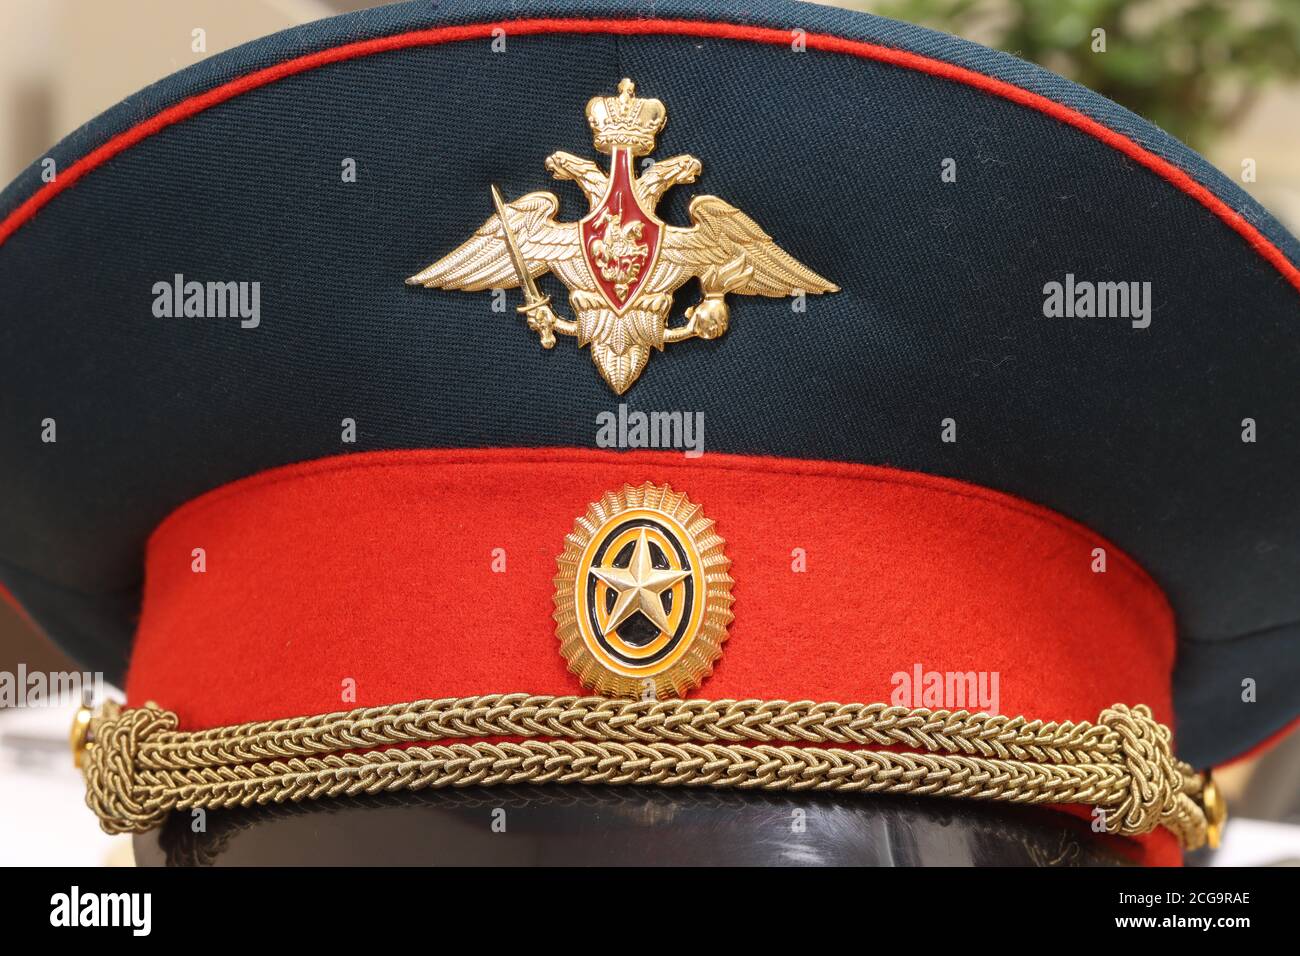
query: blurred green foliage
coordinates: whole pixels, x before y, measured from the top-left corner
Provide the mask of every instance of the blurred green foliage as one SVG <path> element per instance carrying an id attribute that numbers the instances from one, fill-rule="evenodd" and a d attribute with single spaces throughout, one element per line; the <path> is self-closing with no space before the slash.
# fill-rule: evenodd
<path id="1" fill-rule="evenodd" d="M 1272 84 L 1300 77 L 1300 0 L 846 0 L 840 1 L 881 14 L 970 38 L 1034 62 L 1085 85 L 1145 117 L 1196 148 L 1203 148 L 1218 134 L 1243 117 L 1261 91 Z M 1105 52 L 1095 52 L 1097 28 L 1105 31 Z"/>

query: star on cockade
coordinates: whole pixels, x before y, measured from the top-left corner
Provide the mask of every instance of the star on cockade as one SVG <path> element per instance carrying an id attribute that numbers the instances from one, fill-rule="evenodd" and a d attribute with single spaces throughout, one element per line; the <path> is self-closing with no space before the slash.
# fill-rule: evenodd
<path id="1" fill-rule="evenodd" d="M 690 575 L 690 570 L 661 570 L 653 566 L 647 533 L 643 527 L 636 542 L 627 568 L 591 568 L 591 574 L 616 591 L 617 597 L 605 630 L 614 630 L 638 610 L 663 632 L 667 632 L 669 625 L 660 597 L 661 593 Z"/>

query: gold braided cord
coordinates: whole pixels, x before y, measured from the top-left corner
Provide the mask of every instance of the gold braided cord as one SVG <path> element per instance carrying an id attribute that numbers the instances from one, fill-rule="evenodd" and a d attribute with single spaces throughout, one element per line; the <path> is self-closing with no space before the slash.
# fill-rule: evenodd
<path id="1" fill-rule="evenodd" d="M 177 731 L 177 715 L 151 705 L 126 711 L 109 704 L 92 722 L 84 766 L 88 802 L 108 832 L 143 832 L 158 826 L 171 810 L 250 806 L 420 789 L 532 783 L 632 784 L 779 791 L 845 791 L 905 793 L 1031 804 L 1085 804 L 1104 808 L 1110 831 L 1137 835 L 1165 825 L 1190 849 L 1206 841 L 1207 817 L 1199 801 L 1202 779 L 1170 753 L 1170 733 L 1144 706 L 1107 708 L 1096 723 L 1051 723 L 955 711 L 934 711 L 882 705 L 770 701 L 644 701 L 507 694 L 426 701 L 190 732 Z M 457 738 L 524 737 L 520 742 L 455 742 Z"/>
<path id="2" fill-rule="evenodd" d="M 878 704 L 849 704 L 748 700 L 627 700 L 598 697 L 556 697 L 511 694 L 421 701 L 319 716 L 248 724 L 203 731 L 162 733 L 141 745 L 140 764 L 153 769 L 185 769 L 456 738 L 496 736 L 568 738 L 631 742 L 774 741 L 904 746 L 912 749 L 1057 763 L 1105 761 L 1119 751 L 1119 739 L 1105 728 L 1085 723 L 1054 723 L 963 712 L 933 711 Z"/>

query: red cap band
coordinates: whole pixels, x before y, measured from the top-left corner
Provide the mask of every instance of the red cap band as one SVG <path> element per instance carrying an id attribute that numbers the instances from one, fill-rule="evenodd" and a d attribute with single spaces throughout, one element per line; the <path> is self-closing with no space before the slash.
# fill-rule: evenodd
<path id="1" fill-rule="evenodd" d="M 711 454 L 688 460 L 678 453 L 559 450 L 453 450 L 358 454 L 274 470 L 213 491 L 180 508 L 159 527 L 149 542 L 144 604 L 127 687 L 133 706 L 150 699 L 178 713 L 185 729 L 430 698 L 502 692 L 584 694 L 562 659 L 552 617 L 556 559 L 576 517 L 605 492 L 650 480 L 686 493 L 716 521 L 732 563 L 735 620 L 714 672 L 691 696 L 858 702 L 892 701 L 1063 720 L 1093 719 L 1113 702 L 1148 703 L 1162 722 L 1171 722 L 1172 614 L 1162 594 L 1134 562 L 1090 531 L 1043 508 L 960 482 L 876 467 Z M 997 706 L 919 696 L 932 674 L 996 675 Z M 197 548 L 204 551 L 205 571 L 194 571 Z M 1104 549 L 1105 572 L 1097 572 L 1097 549 Z"/>

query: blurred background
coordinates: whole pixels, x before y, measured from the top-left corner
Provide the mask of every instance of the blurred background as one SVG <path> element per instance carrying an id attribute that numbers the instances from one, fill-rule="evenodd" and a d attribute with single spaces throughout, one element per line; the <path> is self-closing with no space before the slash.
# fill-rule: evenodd
<path id="1" fill-rule="evenodd" d="M 1080 82 L 1155 123 L 1195 148 L 1274 213 L 1294 233 L 1300 233 L 1300 0 L 840 0 L 836 5 L 906 20 L 1003 50 Z M 10 181 L 60 139 L 128 94 L 208 56 L 296 24 L 379 4 L 352 0 L 0 0 L 0 184 Z M 0 710 L 0 864 L 131 865 L 129 838 L 104 836 L 83 803 L 83 788 L 67 749 L 74 701 L 64 707 Z M 1272 749 L 1216 773 L 1233 811 L 1222 849 L 1189 860 L 1201 865 L 1300 863 L 1300 736 L 1299 732 Z M 76 667 L 18 612 L 0 600 L 0 672 L 75 671 Z M 194 29 L 204 31 L 204 50 L 194 50 Z"/>

